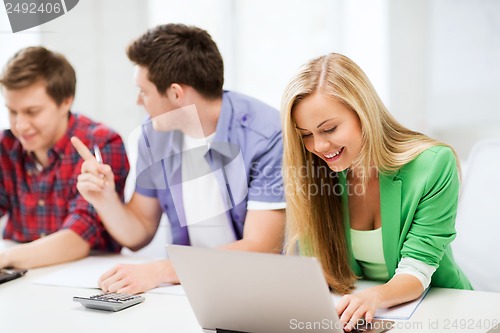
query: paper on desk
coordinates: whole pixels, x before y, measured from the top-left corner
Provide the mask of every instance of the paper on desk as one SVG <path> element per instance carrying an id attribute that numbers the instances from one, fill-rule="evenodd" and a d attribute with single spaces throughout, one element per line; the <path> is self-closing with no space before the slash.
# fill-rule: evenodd
<path id="1" fill-rule="evenodd" d="M 110 255 L 108 256 L 92 256 L 73 262 L 64 265 L 64 267 L 54 272 L 41 277 L 32 281 L 32 283 L 39 284 L 70 287 L 91 288 L 98 288 L 98 279 L 103 273 L 120 263 L 135 264 L 143 263 L 148 261 L 147 259 L 135 257 L 127 257 L 116 255 Z"/>
<path id="2" fill-rule="evenodd" d="M 413 301 L 389 308 L 382 309 L 378 309 L 375 314 L 375 319 L 400 320 L 408 320 L 412 315 L 422 300 L 425 296 L 428 290 L 427 288 L 419 298 Z M 353 292 L 355 293 L 374 286 L 382 284 L 381 282 L 368 281 L 364 280 L 359 280 L 356 284 L 356 290 Z M 332 294 L 335 304 L 339 302 L 342 296 L 337 294 Z"/>
<path id="3" fill-rule="evenodd" d="M 148 293 L 163 294 L 173 295 L 180 296 L 186 296 L 184 289 L 181 285 L 163 284 L 158 287 L 148 291 Z"/>
<path id="4" fill-rule="evenodd" d="M 120 263 L 131 264 L 138 264 L 150 261 L 150 259 L 135 257 L 127 257 L 116 255 L 111 255 L 107 256 L 91 256 L 71 263 L 65 264 L 63 268 L 32 281 L 31 283 L 58 286 L 98 289 L 98 279 L 103 273 Z M 155 293 L 185 296 L 184 289 L 179 285 L 162 284 L 162 285 L 147 292 Z"/>

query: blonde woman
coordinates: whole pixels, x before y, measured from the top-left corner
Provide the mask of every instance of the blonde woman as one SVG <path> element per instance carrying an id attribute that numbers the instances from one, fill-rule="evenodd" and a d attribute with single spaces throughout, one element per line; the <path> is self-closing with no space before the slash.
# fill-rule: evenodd
<path id="1" fill-rule="evenodd" d="M 364 318 L 369 322 L 373 319 L 376 309 L 392 306 L 418 298 L 429 285 L 450 288 L 471 289 L 471 285 L 453 259 L 450 244 L 455 237 L 455 221 L 459 188 L 459 174 L 455 154 L 450 147 L 401 125 L 389 114 L 364 72 L 350 59 L 342 55 L 332 53 L 312 60 L 305 64 L 287 87 L 282 101 L 282 115 L 284 142 L 284 171 L 287 205 L 287 251 L 296 252 L 297 244 L 302 254 L 316 256 L 322 264 L 327 281 L 335 291 L 347 294 L 337 306 L 338 313 L 347 330 L 351 330 L 358 319 Z M 355 280 L 361 277 L 386 283 L 351 295 Z"/>

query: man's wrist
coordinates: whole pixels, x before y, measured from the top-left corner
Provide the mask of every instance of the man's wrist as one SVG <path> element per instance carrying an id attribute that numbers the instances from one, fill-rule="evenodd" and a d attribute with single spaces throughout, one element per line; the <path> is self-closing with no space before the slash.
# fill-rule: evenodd
<path id="1" fill-rule="evenodd" d="M 164 283 L 179 283 L 179 282 L 178 278 L 171 261 L 169 260 L 160 260 L 153 263 L 157 266 L 158 269 L 157 274 L 159 281 L 158 279 L 159 284 Z"/>
<path id="2" fill-rule="evenodd" d="M 94 207 L 98 212 L 98 213 L 103 212 L 107 212 L 105 211 L 110 210 L 115 211 L 117 207 L 121 206 L 123 203 L 118 194 L 118 193 L 114 192 L 102 200 L 100 200 L 96 201 L 98 202 L 92 203 Z"/>

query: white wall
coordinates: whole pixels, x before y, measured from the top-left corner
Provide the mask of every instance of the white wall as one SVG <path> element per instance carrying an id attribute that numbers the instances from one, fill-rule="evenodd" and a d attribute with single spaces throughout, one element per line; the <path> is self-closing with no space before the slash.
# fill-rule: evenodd
<path id="1" fill-rule="evenodd" d="M 63 16 L 42 26 L 41 42 L 48 47 L 64 53 L 77 71 L 77 92 L 73 109 L 112 126 L 126 138 L 131 131 L 139 124 L 145 115 L 144 111 L 136 105 L 137 89 L 133 82 L 133 66 L 126 56 L 125 49 L 128 43 L 144 31 L 147 26 L 147 19 L 148 7 L 143 1 L 129 0 L 86 0 L 80 2 L 74 9 Z"/>
<path id="2" fill-rule="evenodd" d="M 429 130 L 426 108 L 428 77 L 428 56 L 430 52 L 428 46 L 428 38 L 430 34 L 428 21 L 430 2 L 426 0 L 410 1 L 390 0 L 388 8 L 388 38 L 389 42 L 388 59 L 389 86 L 390 102 L 388 106 L 391 113 L 403 124 L 415 130 L 425 132 Z"/>
<path id="3" fill-rule="evenodd" d="M 238 90 L 247 94 L 255 96 L 279 109 L 282 92 L 285 85 L 302 63 L 316 56 L 333 51 L 345 53 L 367 68 L 368 73 L 383 96 L 387 97 L 387 73 L 386 40 L 387 32 L 385 0 L 311 0 L 307 1 L 299 0 L 223 0 L 217 1 L 195 0 L 151 0 L 150 5 L 150 26 L 170 22 L 178 22 L 197 25 L 207 30 L 218 44 L 225 62 L 225 88 Z M 365 52 L 366 47 L 370 52 Z"/>
<path id="4" fill-rule="evenodd" d="M 6 13 L 3 9 L 3 5 L 0 5 L 0 68 L 3 69 L 4 65 L 13 54 L 18 50 L 24 47 L 40 43 L 39 28 L 33 28 L 28 32 L 13 34 L 12 35 L 9 21 Z M 4 107 L 4 101 L 3 96 L 0 92 L 0 129 L 8 128 L 8 115 Z"/>
<path id="5" fill-rule="evenodd" d="M 435 3 L 430 13 L 430 30 L 434 32 L 429 39 L 429 46 L 432 51 L 430 57 L 430 92 L 428 110 L 429 117 L 432 127 L 438 128 L 469 125 L 481 125 L 485 122 L 500 123 L 500 101 L 498 97 L 500 84 L 500 1 L 490 1 L 442 0 Z M 441 19 L 446 16 L 446 20 Z"/>
<path id="6" fill-rule="evenodd" d="M 440 0 L 433 3 L 429 15 L 429 30 L 433 33 L 428 35 L 429 57 L 429 75 L 428 82 L 429 90 L 425 114 L 429 124 L 429 130 L 444 140 L 453 144 L 462 156 L 466 156 L 473 144 L 482 138 L 500 137 L 500 1 L 482 0 L 473 1 L 461 0 Z"/>
<path id="7" fill-rule="evenodd" d="M 279 108 L 284 87 L 302 63 L 307 60 L 334 49 L 341 44 L 340 39 L 332 38 L 332 33 L 340 25 L 339 21 L 332 19 L 327 18 L 323 13 L 328 12 L 332 13 L 331 18 L 338 16 L 338 1 L 318 0 L 303 1 L 297 0 L 286 1 L 286 7 L 284 1 L 246 0 L 235 2 L 235 13 L 236 18 L 234 27 L 236 34 L 234 40 L 235 58 L 237 73 L 234 83 L 234 88 L 241 91 L 258 97 L 274 107 Z"/>

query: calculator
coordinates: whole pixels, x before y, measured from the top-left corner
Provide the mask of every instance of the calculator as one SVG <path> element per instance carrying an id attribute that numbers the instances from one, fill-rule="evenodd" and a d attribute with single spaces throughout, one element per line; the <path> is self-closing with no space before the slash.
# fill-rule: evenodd
<path id="1" fill-rule="evenodd" d="M 119 311 L 129 307 L 140 303 L 144 301 L 145 297 L 139 295 L 135 295 L 115 293 L 106 293 L 87 297 L 73 297 L 73 301 L 80 302 L 84 307 L 94 309 L 109 311 Z"/>

